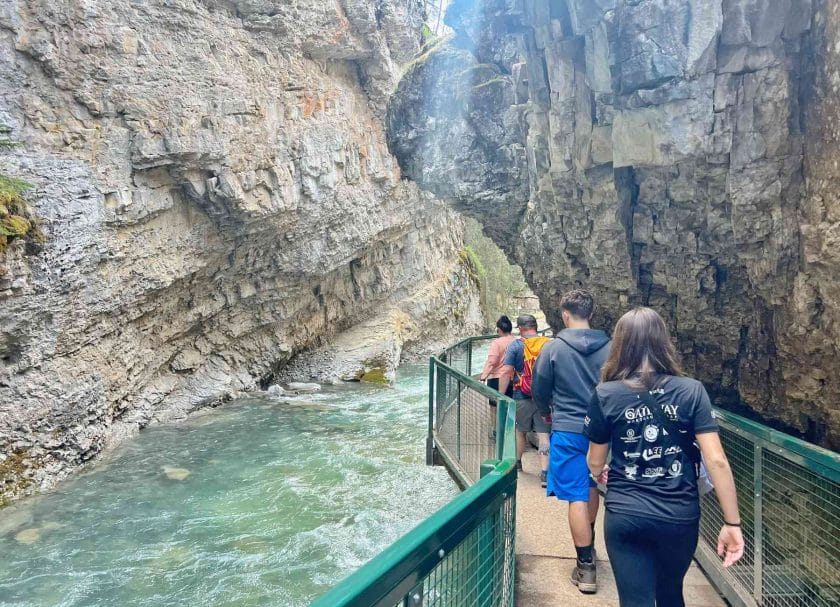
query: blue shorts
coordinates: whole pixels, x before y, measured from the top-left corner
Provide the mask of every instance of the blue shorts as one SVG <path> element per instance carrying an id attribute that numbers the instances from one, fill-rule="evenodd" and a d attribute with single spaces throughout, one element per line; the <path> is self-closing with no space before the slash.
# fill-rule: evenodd
<path id="1" fill-rule="evenodd" d="M 555 495 L 559 500 L 589 502 L 590 487 L 596 487 L 596 483 L 591 479 L 586 458 L 589 445 L 589 439 L 581 434 L 571 432 L 553 431 L 551 437 L 548 474 L 547 479 L 547 496 Z"/>

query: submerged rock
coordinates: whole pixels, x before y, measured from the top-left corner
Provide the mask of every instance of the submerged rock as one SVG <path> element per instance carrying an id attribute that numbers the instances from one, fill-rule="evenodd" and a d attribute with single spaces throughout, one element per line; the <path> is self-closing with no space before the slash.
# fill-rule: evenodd
<path id="1" fill-rule="evenodd" d="M 19 543 L 27 545 L 31 545 L 38 541 L 41 537 L 41 530 L 38 528 L 30 528 L 21 531 L 15 535 L 15 540 Z"/>
<path id="2" fill-rule="evenodd" d="M 31 510 L 12 506 L 0 510 L 0 535 L 4 535 L 32 522 L 33 518 Z"/>
<path id="3" fill-rule="evenodd" d="M 183 468 L 164 466 L 163 471 L 167 478 L 173 480 L 182 481 L 188 478 L 192 474 L 190 470 Z"/>
<path id="4" fill-rule="evenodd" d="M 305 401 L 291 398 L 279 400 L 276 402 L 281 405 L 286 406 L 309 410 L 320 411 L 334 411 L 337 407 L 333 405 L 322 403 L 318 403 L 310 401 Z"/>

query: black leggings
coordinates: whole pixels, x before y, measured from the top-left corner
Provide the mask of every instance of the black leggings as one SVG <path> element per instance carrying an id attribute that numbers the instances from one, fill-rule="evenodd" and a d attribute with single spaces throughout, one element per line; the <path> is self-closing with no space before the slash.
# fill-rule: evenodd
<path id="1" fill-rule="evenodd" d="M 607 511 L 605 517 L 605 540 L 619 595 L 620 607 L 684 607 L 683 592 L 683 579 L 691 563 L 698 541 L 699 521 L 690 523 L 673 523 L 645 517 L 613 513 Z"/>

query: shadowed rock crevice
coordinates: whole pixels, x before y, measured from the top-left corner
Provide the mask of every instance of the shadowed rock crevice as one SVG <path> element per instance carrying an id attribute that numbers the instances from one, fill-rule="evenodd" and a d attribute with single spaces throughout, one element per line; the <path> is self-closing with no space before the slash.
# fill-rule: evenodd
<path id="1" fill-rule="evenodd" d="M 558 295 L 568 288 L 584 284 L 599 300 L 596 323 L 609 326 L 632 304 L 652 305 L 668 319 L 689 371 L 704 381 L 719 404 L 739 410 L 836 448 L 840 439 L 840 369 L 838 362 L 840 295 L 827 269 L 835 266 L 838 218 L 836 150 L 829 142 L 840 124 L 832 81 L 840 65 L 831 37 L 837 32 L 838 9 L 836 0 L 730 0 L 671 2 L 664 0 L 545 0 L 456 2 L 447 16 L 458 47 L 413 68 L 402 81 L 389 112 L 389 139 L 405 175 L 474 216 L 520 266 L 552 324 L 559 326 Z M 511 92 L 496 98 L 451 93 L 471 93 L 463 65 L 489 64 L 509 75 Z M 484 132 L 492 132 L 497 151 L 515 150 L 525 161 L 492 168 L 507 157 L 486 152 Z M 449 99 L 444 109 L 428 98 L 432 92 Z"/>

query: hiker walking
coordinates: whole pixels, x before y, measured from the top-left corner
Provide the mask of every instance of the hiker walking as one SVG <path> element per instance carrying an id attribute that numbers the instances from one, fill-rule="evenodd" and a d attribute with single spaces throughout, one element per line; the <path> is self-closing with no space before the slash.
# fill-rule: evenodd
<path id="1" fill-rule="evenodd" d="M 604 331 L 592 329 L 589 324 L 595 308 L 592 295 L 582 290 L 574 290 L 562 295 L 560 306 L 565 329 L 544 347 L 535 367 L 532 390 L 534 400 L 542 415 L 551 421 L 551 432 L 547 494 L 568 502 L 568 522 L 577 555 L 577 562 L 571 578 L 582 593 L 593 593 L 597 591 L 597 574 L 593 549 L 594 541 L 594 527 L 599 505 L 599 496 L 595 482 L 591 479 L 586 459 L 589 443 L 588 437 L 584 435 L 584 419 L 603 364 L 608 355 L 610 340 Z"/>
<path id="2" fill-rule="evenodd" d="M 537 335 L 537 320 L 532 314 L 522 314 L 517 319 L 517 326 L 520 331 L 520 339 L 514 341 L 509 345 L 505 355 L 499 382 L 499 391 L 504 394 L 512 380 L 513 382 L 513 397 L 516 402 L 516 468 L 522 470 L 521 460 L 526 447 L 526 432 L 536 432 L 539 440 L 539 451 L 541 471 L 540 476 L 541 483 L 545 483 L 548 465 L 548 458 L 550 425 L 543 419 L 531 397 L 533 366 L 542 349 L 549 340 L 548 337 Z"/>
<path id="3" fill-rule="evenodd" d="M 480 381 L 485 382 L 491 388 L 498 391 L 499 387 L 499 379 L 502 373 L 504 356 L 510 344 L 516 339 L 512 334 L 512 322 L 506 315 L 502 315 L 497 321 L 496 326 L 496 332 L 498 337 L 491 342 L 488 354 L 482 371 L 479 377 Z M 512 385 L 509 385 L 507 396 L 512 396 Z"/>
<path id="4" fill-rule="evenodd" d="M 608 482 L 605 503 L 605 539 L 622 607 L 683 607 L 683 581 L 697 546 L 700 514 L 698 480 L 701 476 L 701 454 L 720 503 L 724 522 L 719 534 L 717 550 L 727 568 L 743 556 L 744 546 L 734 480 L 722 447 L 708 394 L 701 383 L 684 375 L 665 323 L 656 311 L 641 306 L 623 315 L 615 327 L 610 355 L 602 368 L 602 379 L 590 403 L 584 430 L 591 440 L 588 457 L 590 471 Z M 609 470 L 604 467 L 611 446 Z"/>

